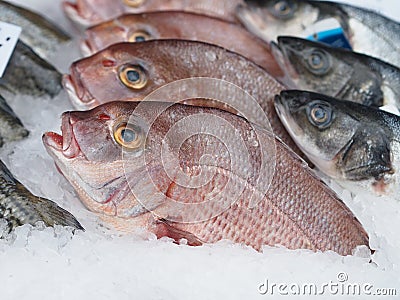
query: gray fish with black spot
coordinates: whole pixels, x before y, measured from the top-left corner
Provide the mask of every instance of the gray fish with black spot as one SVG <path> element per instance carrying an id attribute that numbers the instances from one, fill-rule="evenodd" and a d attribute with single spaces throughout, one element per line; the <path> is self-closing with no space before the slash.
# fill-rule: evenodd
<path id="1" fill-rule="evenodd" d="M 52 65 L 40 57 L 28 46 L 22 42 L 19 41 L 16 46 L 5 72 L 2 78 L 0 78 L 0 92 L 4 95 L 8 94 L 19 95 L 27 95 L 36 97 L 45 96 L 52 98 L 59 94 L 62 89 L 62 74 L 57 71 Z"/>
<path id="2" fill-rule="evenodd" d="M 400 117 L 382 110 L 370 107 L 357 103 L 341 100 L 315 93 L 295 90 L 281 92 L 280 96 L 276 96 L 275 105 L 277 112 L 283 124 L 298 146 L 315 165 L 325 174 L 335 179 L 343 186 L 355 192 L 367 189 L 378 195 L 388 195 L 400 199 L 399 195 L 400 139 Z"/>
<path id="3" fill-rule="evenodd" d="M 37 54 L 44 58 L 53 57 L 60 45 L 70 41 L 71 37 L 61 29 L 40 15 L 22 7 L 17 6 L 5 1 L 0 0 L 0 21 L 13 24 L 21 27 L 22 31 L 19 39 L 31 47 Z"/>
<path id="4" fill-rule="evenodd" d="M 374 11 L 346 4 L 327 1 L 295 0 L 245 0 L 246 5 L 239 5 L 236 10 L 237 15 L 241 22 L 254 34 L 262 38 L 268 42 L 274 41 L 279 35 L 308 36 L 307 29 L 312 28 L 314 24 L 320 21 L 333 18 L 339 23 L 346 37 L 354 51 L 366 54 L 381 59 L 400 67 L 400 24 Z"/>
<path id="5" fill-rule="evenodd" d="M 72 214 L 58 206 L 57 204 L 47 199 L 35 196 L 23 185 L 17 180 L 14 177 L 2 161 L 0 161 L 0 219 L 4 219 L 7 223 L 7 231 L 11 232 L 15 227 L 27 224 L 35 225 L 39 221 L 43 222 L 46 226 L 52 226 L 56 225 L 69 226 L 80 230 L 84 229 Z"/>
<path id="6" fill-rule="evenodd" d="M 15 114 L 13 110 L 9 106 L 4 98 L 0 94 L 0 147 L 6 143 L 20 140 L 28 136 L 29 132 L 23 125 L 20 120 Z"/>
<path id="7" fill-rule="evenodd" d="M 273 53 L 285 73 L 285 83 L 292 89 L 308 90 L 324 94 L 341 99 L 345 99 L 370 106 L 379 107 L 385 105 L 392 105 L 400 109 L 400 69 L 392 65 L 375 58 L 362 54 L 339 48 L 334 48 L 321 43 L 315 42 L 300 38 L 287 36 L 279 36 L 277 44 L 273 41 L 272 46 Z"/>

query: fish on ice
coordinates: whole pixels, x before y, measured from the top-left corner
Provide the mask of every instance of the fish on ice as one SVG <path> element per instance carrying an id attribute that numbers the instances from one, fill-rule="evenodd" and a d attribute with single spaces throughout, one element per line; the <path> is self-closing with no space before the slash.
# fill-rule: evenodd
<path id="1" fill-rule="evenodd" d="M 225 239 L 248 245 L 259 250 L 264 245 L 280 245 L 292 249 L 302 248 L 317 251 L 334 251 L 342 255 L 349 255 L 359 245 L 368 246 L 368 236 L 353 214 L 323 182 L 315 176 L 299 157 L 271 133 L 251 124 L 244 118 L 219 109 L 158 102 L 111 102 L 88 111 L 64 113 L 62 119 L 62 135 L 52 132 L 43 134 L 43 142 L 48 152 L 88 209 L 98 214 L 106 224 L 123 231 L 131 231 L 137 228 L 145 228 L 160 237 L 167 236 L 178 241 L 183 238 L 187 240 L 189 245 L 199 245 Z"/>
<path id="2" fill-rule="evenodd" d="M 282 76 L 282 71 L 272 56 L 269 45 L 260 39 L 251 34 L 241 26 L 213 17 L 193 13 L 178 11 L 174 12 L 168 11 L 162 11 L 139 14 L 128 14 L 92 27 L 85 31 L 86 38 L 82 43 L 82 51 L 86 56 L 91 55 L 114 44 L 122 42 L 141 42 L 156 39 L 177 39 L 198 41 L 217 45 L 242 55 L 258 64 L 266 70 L 273 76 L 277 78 Z"/>
<path id="3" fill-rule="evenodd" d="M 4 163 L 0 160 L 0 219 L 7 221 L 7 231 L 10 232 L 16 227 L 26 224 L 34 225 L 38 222 L 42 222 L 47 226 L 59 225 L 72 227 L 76 229 L 83 230 L 83 228 L 73 215 L 60 207 L 55 203 L 47 199 L 35 196 L 22 184 L 13 176 Z"/>
<path id="4" fill-rule="evenodd" d="M 283 92 L 274 99 L 277 112 L 286 128 L 299 147 L 316 167 L 327 175 L 333 178 L 343 186 L 356 193 L 363 191 L 369 191 L 374 194 L 392 196 L 398 199 L 399 183 L 400 139 L 400 117 L 385 111 L 350 101 L 341 100 L 311 92 L 293 90 Z"/>
<path id="5" fill-rule="evenodd" d="M 251 32 L 269 42 L 275 41 L 279 35 L 302 36 L 307 35 L 307 30 L 322 20 L 333 19 L 337 22 L 354 51 L 369 55 L 390 63 L 400 68 L 400 24 L 397 22 L 371 10 L 347 4 L 328 1 L 294 0 L 245 0 L 246 5 L 239 5 L 236 11 L 238 17 L 241 21 Z"/>

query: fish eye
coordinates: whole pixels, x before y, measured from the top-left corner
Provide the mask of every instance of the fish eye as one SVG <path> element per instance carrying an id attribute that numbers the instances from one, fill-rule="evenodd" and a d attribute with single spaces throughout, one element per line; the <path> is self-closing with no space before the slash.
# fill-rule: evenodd
<path id="1" fill-rule="evenodd" d="M 280 0 L 282 1 L 276 1 L 273 5 L 270 10 L 273 15 L 278 18 L 287 19 L 292 17 L 296 8 L 296 4 L 290 1 Z"/>
<path id="2" fill-rule="evenodd" d="M 129 6 L 132 7 L 136 7 L 134 8 L 141 6 L 144 2 L 146 0 L 123 0 L 124 4 Z"/>
<path id="3" fill-rule="evenodd" d="M 307 108 L 307 113 L 309 120 L 312 124 L 320 129 L 322 129 L 326 128 L 331 124 L 332 118 L 332 108 L 327 104 L 318 101 L 311 103 Z"/>
<path id="4" fill-rule="evenodd" d="M 129 37 L 128 41 L 131 42 L 143 42 L 149 40 L 151 37 L 149 33 L 145 31 L 136 31 Z"/>
<path id="5" fill-rule="evenodd" d="M 323 52 L 318 50 L 315 50 L 311 52 L 311 54 L 307 57 L 306 61 L 309 68 L 311 72 L 318 75 L 322 75 L 326 74 L 329 70 L 331 64 L 329 59 L 327 55 Z"/>
<path id="6" fill-rule="evenodd" d="M 121 146 L 125 148 L 133 150 L 139 148 L 142 144 L 143 136 L 142 132 L 138 126 L 133 126 L 135 125 L 124 123 L 120 123 L 114 130 L 114 138 L 117 143 Z"/>
<path id="7" fill-rule="evenodd" d="M 147 76 L 144 70 L 141 66 L 137 65 L 129 65 L 121 68 L 119 72 L 119 77 L 122 83 L 129 88 L 137 90 L 141 89 L 145 87 L 147 83 Z"/>

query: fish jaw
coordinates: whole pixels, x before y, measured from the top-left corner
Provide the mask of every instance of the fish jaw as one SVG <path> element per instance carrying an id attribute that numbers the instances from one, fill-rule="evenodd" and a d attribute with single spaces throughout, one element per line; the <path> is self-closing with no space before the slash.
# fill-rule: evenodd
<path id="1" fill-rule="evenodd" d="M 90 93 L 87 89 L 85 89 L 79 78 L 79 75 L 75 74 L 75 76 L 66 74 L 63 75 L 62 84 L 67 93 L 72 104 L 76 109 L 81 110 L 85 110 L 93 108 L 98 105 L 97 101 Z M 73 71 L 70 72 L 73 74 Z"/>
<path id="2" fill-rule="evenodd" d="M 271 51 L 273 55 L 273 56 L 280 66 L 284 73 L 283 77 L 279 78 L 279 81 L 283 83 L 289 88 L 296 88 L 297 84 L 296 85 L 297 80 L 299 77 L 299 75 L 291 64 L 290 64 L 287 53 L 284 48 L 283 48 L 278 44 L 274 42 L 271 42 Z"/>
<path id="3" fill-rule="evenodd" d="M 96 168 L 96 166 L 87 161 L 81 150 L 74 133 L 74 120 L 71 118 L 69 113 L 64 113 L 62 117 L 62 126 L 61 124 L 62 135 L 52 132 L 47 132 L 41 137 L 46 150 L 53 159 L 58 169 L 62 174 L 69 181 L 76 191 L 85 206 L 90 210 L 99 213 L 109 215 L 116 215 L 116 208 L 113 197 L 117 197 L 117 193 L 110 195 L 101 191 L 98 186 L 93 186 L 93 183 L 88 183 L 87 176 L 81 176 L 76 170 L 92 168 Z"/>
<path id="4" fill-rule="evenodd" d="M 64 0 L 62 4 L 63 10 L 68 18 L 72 21 L 80 26 L 85 28 L 96 24 L 100 22 L 101 22 L 101 18 L 99 18 L 94 15 L 88 16 L 84 15 L 85 8 L 84 10 L 82 7 L 82 3 L 83 2 L 79 1 L 76 3 L 72 3 Z"/>
<path id="5" fill-rule="evenodd" d="M 257 9 L 246 6 L 242 4 L 239 4 L 236 9 L 236 15 L 240 21 L 248 30 L 267 42 L 271 42 L 272 40 L 266 33 L 268 29 L 261 16 Z"/>
<path id="6" fill-rule="evenodd" d="M 270 7 L 273 1 L 268 0 L 264 1 L 245 1 L 248 5 L 239 5 L 236 10 L 236 16 L 240 21 L 248 30 L 262 39 L 269 43 L 277 40 L 278 35 L 285 35 L 302 36 L 306 34 L 305 30 L 311 26 L 320 19 L 320 9 L 313 3 L 300 1 L 296 3 L 295 9 L 292 15 L 288 17 L 282 18 L 276 16 L 270 11 Z"/>
<path id="7" fill-rule="evenodd" d="M 95 53 L 89 39 L 83 39 L 80 43 L 80 49 L 83 56 L 86 57 L 93 55 Z"/>

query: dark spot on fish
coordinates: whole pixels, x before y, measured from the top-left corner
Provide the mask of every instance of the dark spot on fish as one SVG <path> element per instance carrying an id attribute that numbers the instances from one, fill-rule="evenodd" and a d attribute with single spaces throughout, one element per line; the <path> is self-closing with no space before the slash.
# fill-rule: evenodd
<path id="1" fill-rule="evenodd" d="M 12 38 L 8 37 L 7 36 L 6 41 L 8 41 Z"/>

